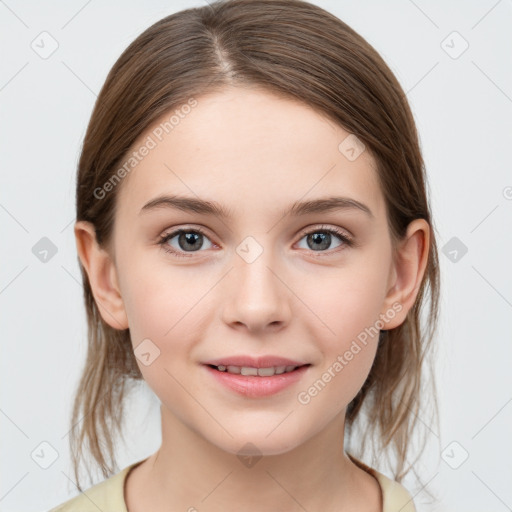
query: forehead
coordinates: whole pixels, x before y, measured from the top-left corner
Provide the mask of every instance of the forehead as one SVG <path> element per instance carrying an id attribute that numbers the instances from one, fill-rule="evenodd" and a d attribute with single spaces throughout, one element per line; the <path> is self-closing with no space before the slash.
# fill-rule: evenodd
<path id="1" fill-rule="evenodd" d="M 191 108 L 176 107 L 161 117 L 139 137 L 128 153 L 139 152 L 136 164 L 123 180 L 118 203 L 119 209 L 130 209 L 124 213 L 138 213 L 146 202 L 163 193 L 186 195 L 215 201 L 224 205 L 235 214 L 245 214 L 248 209 L 277 210 L 297 200 L 329 195 L 344 195 L 369 205 L 376 216 L 384 211 L 383 198 L 378 186 L 375 161 L 368 151 L 363 151 L 356 138 L 340 126 L 302 102 L 283 98 L 255 88 L 228 88 L 222 91 L 195 98 Z M 143 151 L 143 145 L 150 149 Z"/>

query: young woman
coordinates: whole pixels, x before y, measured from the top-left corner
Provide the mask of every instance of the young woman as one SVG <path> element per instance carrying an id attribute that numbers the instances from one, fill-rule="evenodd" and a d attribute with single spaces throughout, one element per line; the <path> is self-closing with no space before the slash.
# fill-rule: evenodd
<path id="1" fill-rule="evenodd" d="M 321 8 L 298 0 L 230 0 L 172 14 L 151 26 L 126 49 L 110 72 L 100 93 L 85 138 L 78 169 L 76 238 L 84 285 L 89 328 L 88 356 L 76 395 L 72 421 L 75 474 L 79 491 L 78 465 L 85 443 L 107 479 L 53 510 L 66 511 L 107 510 L 119 512 L 262 510 L 304 511 L 415 511 L 411 495 L 401 484 L 424 388 L 422 366 L 436 328 L 439 288 L 436 240 L 426 192 L 426 177 L 414 121 L 401 86 L 375 50 L 347 25 Z M 155 453 L 119 471 L 115 470 L 114 440 L 121 427 L 127 385 L 143 378 L 161 402 L 162 445 Z M 360 460 L 365 442 L 393 461 L 393 479 Z M 427 290 L 430 294 L 425 327 L 419 321 Z"/>

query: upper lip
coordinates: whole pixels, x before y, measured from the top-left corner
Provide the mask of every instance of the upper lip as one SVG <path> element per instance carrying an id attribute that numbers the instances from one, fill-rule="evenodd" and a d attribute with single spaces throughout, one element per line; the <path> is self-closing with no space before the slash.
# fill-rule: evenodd
<path id="1" fill-rule="evenodd" d="M 217 366 L 221 365 L 226 366 L 248 367 L 257 368 L 263 368 L 285 366 L 294 366 L 298 367 L 309 363 L 302 362 L 281 357 L 271 355 L 255 357 L 248 355 L 235 356 L 223 357 L 206 361 L 202 364 Z"/>

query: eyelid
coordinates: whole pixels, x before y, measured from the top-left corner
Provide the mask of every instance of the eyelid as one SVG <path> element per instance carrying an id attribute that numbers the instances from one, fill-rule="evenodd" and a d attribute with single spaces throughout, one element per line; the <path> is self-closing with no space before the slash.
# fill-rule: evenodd
<path id="1" fill-rule="evenodd" d="M 160 239 L 168 237 L 172 235 L 175 236 L 181 232 L 197 232 L 209 238 L 210 237 L 204 228 L 193 225 L 186 225 L 184 226 L 180 226 L 173 228 L 169 228 L 164 231 L 164 233 L 159 236 Z"/>
<path id="2" fill-rule="evenodd" d="M 354 240 L 354 236 L 347 230 L 333 225 L 320 224 L 316 225 L 309 226 L 301 230 L 298 234 L 302 237 L 313 232 L 320 232 L 324 231 L 334 233 L 352 242 Z"/>

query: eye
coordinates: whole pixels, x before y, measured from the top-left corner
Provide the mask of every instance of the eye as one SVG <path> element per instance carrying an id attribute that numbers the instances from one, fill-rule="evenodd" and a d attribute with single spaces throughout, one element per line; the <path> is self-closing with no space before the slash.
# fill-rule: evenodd
<path id="1" fill-rule="evenodd" d="M 344 232 L 334 227 L 329 227 L 321 226 L 316 229 L 305 232 L 301 240 L 306 238 L 307 248 L 311 249 L 315 252 L 327 252 L 323 249 L 328 249 L 333 241 L 332 234 L 342 242 L 337 247 L 344 246 L 350 247 L 354 245 L 354 242 L 352 238 Z"/>
<path id="2" fill-rule="evenodd" d="M 203 245 L 205 239 L 209 241 L 210 247 L 213 245 L 202 230 L 198 228 L 192 229 L 180 229 L 164 235 L 160 238 L 159 243 L 165 251 L 179 257 L 191 257 L 186 252 L 198 252 Z M 170 245 L 168 242 L 170 242 L 176 237 L 175 243 Z"/>
<path id="3" fill-rule="evenodd" d="M 188 253 L 201 252 L 200 249 L 205 247 L 203 246 L 206 239 L 210 245 L 207 249 L 213 247 L 213 243 L 210 241 L 205 232 L 198 228 L 185 229 L 181 228 L 170 233 L 162 235 L 158 243 L 167 252 L 178 257 L 190 257 L 193 255 Z M 329 249 L 333 241 L 332 234 L 341 242 L 336 247 L 344 246 L 348 247 L 352 247 L 354 243 L 353 239 L 343 231 L 333 227 L 319 226 L 318 228 L 304 232 L 301 240 L 306 238 L 307 248 L 313 250 L 313 252 L 329 252 L 324 249 Z"/>

